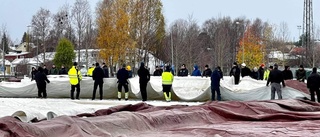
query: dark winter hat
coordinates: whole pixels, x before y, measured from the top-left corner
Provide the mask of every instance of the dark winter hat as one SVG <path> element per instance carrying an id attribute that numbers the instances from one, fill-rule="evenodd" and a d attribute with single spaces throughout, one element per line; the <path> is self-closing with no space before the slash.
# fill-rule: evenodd
<path id="1" fill-rule="evenodd" d="M 73 65 L 76 66 L 78 65 L 77 62 L 74 62 Z"/>
<path id="2" fill-rule="evenodd" d="M 312 70 L 313 73 L 317 73 L 317 68 L 315 66 Z"/>
<path id="3" fill-rule="evenodd" d="M 123 64 L 122 67 L 125 68 L 126 66 L 126 64 Z"/>
<path id="4" fill-rule="evenodd" d="M 166 71 L 170 71 L 170 66 L 166 66 L 165 69 Z"/>
<path id="5" fill-rule="evenodd" d="M 276 64 L 274 64 L 274 68 L 278 68 L 278 65 Z"/>
<path id="6" fill-rule="evenodd" d="M 145 63 L 144 65 L 144 62 L 141 62 L 140 67 L 144 67 Z"/>
<path id="7" fill-rule="evenodd" d="M 289 66 L 285 66 L 285 70 L 289 68 Z"/>
<path id="8" fill-rule="evenodd" d="M 238 64 L 235 62 L 232 64 L 237 66 Z"/>
<path id="9" fill-rule="evenodd" d="M 207 68 L 209 68 L 209 66 L 207 65 L 204 66 Z"/>
<path id="10" fill-rule="evenodd" d="M 38 71 L 43 72 L 43 68 L 42 67 L 38 67 Z"/>
<path id="11" fill-rule="evenodd" d="M 269 66 L 270 69 L 273 69 L 273 66 Z"/>
<path id="12" fill-rule="evenodd" d="M 298 66 L 301 68 L 304 68 L 303 65 Z"/>
<path id="13" fill-rule="evenodd" d="M 98 61 L 95 65 L 95 66 L 99 66 L 99 65 Z"/>

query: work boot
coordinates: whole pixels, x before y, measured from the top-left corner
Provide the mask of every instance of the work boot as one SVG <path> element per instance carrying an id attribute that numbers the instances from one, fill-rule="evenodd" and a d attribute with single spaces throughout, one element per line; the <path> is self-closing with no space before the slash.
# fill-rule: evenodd
<path id="1" fill-rule="evenodd" d="M 118 99 L 120 102 L 121 98 L 121 92 L 118 91 Z"/>
<path id="2" fill-rule="evenodd" d="M 127 91 L 125 94 L 125 99 L 127 102 L 129 95 L 129 93 Z"/>

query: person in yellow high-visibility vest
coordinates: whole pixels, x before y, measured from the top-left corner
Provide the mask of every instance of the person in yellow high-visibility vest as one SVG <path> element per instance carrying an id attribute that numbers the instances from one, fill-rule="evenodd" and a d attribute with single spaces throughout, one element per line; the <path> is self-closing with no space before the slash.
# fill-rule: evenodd
<path id="1" fill-rule="evenodd" d="M 263 80 L 268 80 L 269 76 L 271 70 L 273 70 L 273 66 L 270 66 L 266 71 L 265 69 Z"/>
<path id="2" fill-rule="evenodd" d="M 77 88 L 76 99 L 79 99 L 80 91 L 80 81 L 82 80 L 82 76 L 80 72 L 77 67 L 77 62 L 74 62 L 73 67 L 68 71 L 68 75 L 70 79 L 71 89 L 71 97 L 72 101 L 74 98 L 74 94 L 75 88 Z"/>
<path id="3" fill-rule="evenodd" d="M 162 74 L 162 84 L 164 95 L 165 98 L 167 102 L 171 101 L 171 89 L 174 78 L 173 75 L 170 71 L 170 69 L 171 71 L 170 66 L 166 66 L 165 70 Z"/>
<path id="4" fill-rule="evenodd" d="M 95 69 L 95 64 L 91 64 L 93 65 L 88 69 L 87 74 L 87 76 L 92 77 L 93 70 Z"/>

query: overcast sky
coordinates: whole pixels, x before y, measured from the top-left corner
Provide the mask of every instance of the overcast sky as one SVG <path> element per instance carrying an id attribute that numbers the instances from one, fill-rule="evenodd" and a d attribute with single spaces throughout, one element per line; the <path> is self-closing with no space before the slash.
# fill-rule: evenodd
<path id="1" fill-rule="evenodd" d="M 186 19 L 191 16 L 198 21 L 199 26 L 206 20 L 215 17 L 229 16 L 233 19 L 240 17 L 245 17 L 252 20 L 259 18 L 272 24 L 278 25 L 282 22 L 286 22 L 288 24 L 290 31 L 290 36 L 292 40 L 298 40 L 299 31 L 296 26 L 303 24 L 303 0 L 162 0 L 163 4 L 164 14 L 168 26 L 175 20 L 180 19 Z M 23 34 L 27 30 L 27 26 L 31 23 L 32 16 L 42 7 L 48 9 L 53 13 L 56 13 L 59 8 L 66 3 L 73 5 L 75 0 L 1 0 L 0 17 L 0 25 L 6 25 L 8 31 L 13 41 L 17 41 L 20 42 Z M 318 27 L 320 22 L 320 0 L 313 0 L 313 12 L 315 27 Z M 89 0 L 93 12 L 95 9 L 96 3 L 101 0 Z"/>

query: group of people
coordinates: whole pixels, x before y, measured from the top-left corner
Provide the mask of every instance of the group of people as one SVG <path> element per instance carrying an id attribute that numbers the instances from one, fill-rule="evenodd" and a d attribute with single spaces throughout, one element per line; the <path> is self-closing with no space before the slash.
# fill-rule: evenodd
<path id="1" fill-rule="evenodd" d="M 261 80 L 266 80 L 267 82 L 266 86 L 271 85 L 271 100 L 275 99 L 275 92 L 278 96 L 278 99 L 282 99 L 281 82 L 284 88 L 286 86 L 284 80 L 288 80 L 293 79 L 293 74 L 288 65 L 283 71 L 278 70 L 278 65 L 276 64 L 265 69 L 263 64 L 260 65 L 259 69 L 255 67 L 251 70 L 247 67 L 245 63 L 241 63 L 241 69 L 239 68 L 237 63 L 235 62 L 229 74 L 234 77 L 234 84 L 239 84 L 241 74 L 242 77 L 249 76 L 254 79 Z M 83 72 L 80 71 L 76 62 L 73 65 L 68 72 L 63 65 L 59 71 L 54 64 L 50 70 L 47 69 L 45 65 L 37 70 L 33 67 L 32 70 L 32 80 L 36 81 L 38 89 L 38 98 L 47 98 L 46 87 L 46 83 L 50 83 L 46 75 L 68 74 L 71 86 L 70 99 L 79 99 L 80 93 L 80 82 L 82 79 Z M 220 67 L 218 66 L 212 71 L 207 64 L 202 74 L 197 65 L 194 65 L 194 69 L 190 76 L 195 76 L 210 77 L 211 81 L 211 89 L 212 95 L 211 99 L 215 101 L 215 92 L 217 95 L 217 100 L 221 101 L 220 86 L 220 80 L 223 79 L 223 74 Z M 94 81 L 92 100 L 95 99 L 97 87 L 99 87 L 100 100 L 103 100 L 103 79 L 109 77 L 108 69 L 104 62 L 101 68 L 99 63 L 96 63 L 88 70 L 86 75 L 91 77 Z M 157 67 L 153 74 L 155 76 L 162 76 L 162 84 L 164 95 L 166 101 L 171 101 L 171 90 L 174 77 L 171 67 L 168 64 L 163 72 L 163 67 Z M 131 67 L 123 64 L 121 68 L 117 71 L 116 76 L 118 80 L 118 100 L 121 100 L 122 92 L 122 87 L 125 89 L 125 100 L 129 99 L 128 79 L 132 77 Z M 142 62 L 138 71 L 140 89 L 142 101 L 147 101 L 147 84 L 150 80 L 150 74 L 144 63 Z M 320 84 L 320 78 L 316 68 L 313 68 L 312 74 L 308 77 L 307 86 L 310 90 L 311 96 L 311 100 L 315 101 L 314 93 L 317 93 L 318 98 L 318 102 L 320 102 L 320 90 L 319 92 Z M 301 64 L 299 68 L 296 72 L 297 81 L 304 82 L 306 78 L 306 72 Z M 184 77 L 189 75 L 188 69 L 186 67 L 183 63 L 176 76 Z M 76 89 L 76 97 L 73 96 Z"/>

